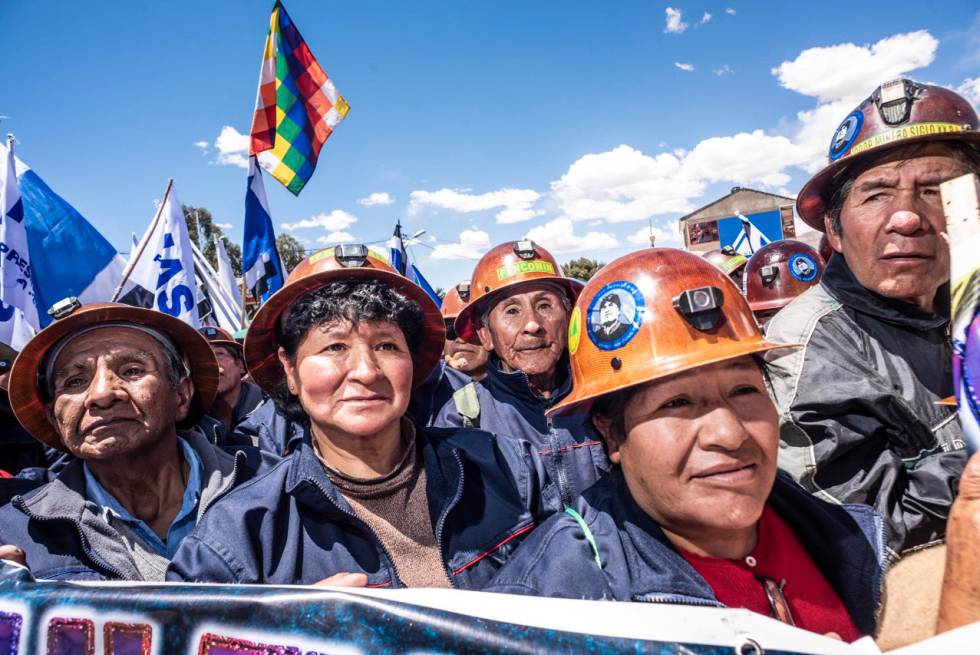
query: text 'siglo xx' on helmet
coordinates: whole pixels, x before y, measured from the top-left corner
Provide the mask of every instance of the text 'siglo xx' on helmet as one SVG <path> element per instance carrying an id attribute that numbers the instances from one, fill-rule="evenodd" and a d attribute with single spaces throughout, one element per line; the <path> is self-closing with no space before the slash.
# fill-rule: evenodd
<path id="1" fill-rule="evenodd" d="M 464 340 L 474 343 L 478 340 L 477 331 L 481 314 L 507 291 L 519 285 L 540 282 L 551 282 L 565 289 L 573 303 L 584 285 L 579 281 L 565 276 L 553 255 L 530 239 L 503 243 L 491 249 L 478 262 L 471 277 L 470 301 L 460 312 L 455 321 L 455 332 Z"/>
<path id="2" fill-rule="evenodd" d="M 787 346 L 764 338 L 746 301 L 733 281 L 718 269 L 697 255 L 671 248 L 641 249 L 607 265 L 590 280 L 579 297 L 570 319 L 568 340 L 573 382 L 572 392 L 548 413 L 557 413 L 585 410 L 596 398 L 695 368 Z"/>
<path id="3" fill-rule="evenodd" d="M 824 260 L 817 251 L 805 243 L 794 240 L 782 240 L 768 243 L 753 254 L 745 268 L 743 284 L 745 296 L 753 312 L 760 312 L 780 309 L 809 288 L 819 283 L 825 267 Z"/>
<path id="4" fill-rule="evenodd" d="M 823 218 L 830 190 L 834 187 L 834 180 L 853 164 L 865 162 L 872 156 L 878 156 L 885 151 L 910 144 L 950 140 L 980 142 L 980 119 L 970 102 L 951 90 L 938 86 L 922 84 L 903 78 L 898 78 L 882 84 L 863 102 L 845 118 L 833 135 L 829 148 L 827 166 L 805 184 L 797 197 L 797 212 L 808 225 L 820 231 L 824 230 Z"/>
<path id="5" fill-rule="evenodd" d="M 383 256 L 361 244 L 345 244 L 316 252 L 300 262 L 287 278 L 285 285 L 265 302 L 254 317 L 246 335 L 244 349 L 246 366 L 254 381 L 267 392 L 272 393 L 286 375 L 277 356 L 278 346 L 277 329 L 292 304 L 305 293 L 338 281 L 354 281 L 379 280 L 405 297 L 418 303 L 424 315 L 423 340 L 417 352 L 413 352 L 413 388 L 418 387 L 436 367 L 441 357 L 445 336 L 445 326 L 439 308 L 423 289 L 397 272 Z"/>

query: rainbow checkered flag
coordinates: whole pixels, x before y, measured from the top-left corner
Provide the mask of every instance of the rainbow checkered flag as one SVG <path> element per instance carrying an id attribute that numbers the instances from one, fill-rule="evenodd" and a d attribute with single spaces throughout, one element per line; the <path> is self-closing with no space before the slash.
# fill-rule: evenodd
<path id="1" fill-rule="evenodd" d="M 322 146 L 349 111 L 349 105 L 337 91 L 329 77 L 318 63 L 280 2 L 276 2 L 270 18 L 270 29 L 265 46 L 251 133 L 250 154 L 257 155 L 260 165 L 294 194 L 298 195 L 313 174 Z"/>

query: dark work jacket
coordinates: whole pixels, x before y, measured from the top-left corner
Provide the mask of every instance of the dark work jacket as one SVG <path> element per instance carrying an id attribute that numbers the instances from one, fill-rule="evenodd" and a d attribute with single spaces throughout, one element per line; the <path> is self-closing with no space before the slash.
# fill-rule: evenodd
<path id="1" fill-rule="evenodd" d="M 0 391 L 0 470 L 15 476 L 23 469 L 35 467 L 46 468 L 61 456 L 60 452 L 47 446 L 35 439 L 22 427 L 13 414 L 5 391 Z"/>
<path id="2" fill-rule="evenodd" d="M 233 432 L 239 424 L 260 405 L 268 399 L 268 397 L 257 384 L 244 379 L 238 399 L 232 411 L 231 424 L 231 429 Z"/>
<path id="3" fill-rule="evenodd" d="M 594 551 L 580 525 L 567 513 L 556 514 L 531 534 L 484 591 L 540 596 L 712 606 L 722 606 L 708 583 L 673 547 L 657 523 L 636 504 L 630 493 L 620 469 L 616 469 L 574 502 L 574 508 L 589 527 L 602 563 L 600 569 Z M 886 558 L 884 523 L 872 508 L 862 505 L 837 505 L 818 500 L 786 477 L 778 476 L 767 502 L 790 525 L 801 543 L 841 599 L 858 629 L 865 635 L 874 635 Z"/>
<path id="4" fill-rule="evenodd" d="M 261 450 L 283 458 L 292 453 L 306 436 L 305 427 L 288 419 L 279 413 L 272 398 L 266 398 L 241 422 L 237 425 L 234 431 L 234 441 L 246 441 L 256 446 Z"/>
<path id="5" fill-rule="evenodd" d="M 221 447 L 259 446 L 257 435 L 244 431 L 240 431 L 236 428 L 256 409 L 266 401 L 267 397 L 257 385 L 244 380 L 236 405 L 232 408 L 231 425 L 231 430 L 219 419 L 209 414 L 204 416 L 195 427 L 205 434 L 212 443 Z M 282 455 L 278 452 L 273 452 L 278 456 Z"/>
<path id="6" fill-rule="evenodd" d="M 36 579 L 77 580 L 142 580 L 141 576 L 121 535 L 102 517 L 100 508 L 87 499 L 82 460 L 71 458 L 53 481 L 16 497 L 10 503 L 0 508 L 0 544 L 12 544 L 25 551 L 28 565 Z M 201 458 L 204 474 L 197 515 L 199 520 L 211 504 L 235 486 L 269 468 L 276 460 L 264 456 L 255 448 L 235 450 L 233 454 L 211 445 L 197 432 L 178 432 Z"/>
<path id="7" fill-rule="evenodd" d="M 948 316 L 924 312 L 915 306 L 882 297 L 859 284 L 842 256 L 833 254 L 820 284 L 811 288 L 778 313 L 768 325 L 767 336 L 774 341 L 804 344 L 800 349 L 768 356 L 773 395 L 780 414 L 780 439 L 779 466 L 809 491 L 834 502 L 864 503 L 874 506 L 889 524 L 890 547 L 895 554 L 941 541 L 945 534 L 946 521 L 966 459 L 961 428 L 954 409 L 936 403 L 952 393 L 952 351 Z M 940 290 L 938 303 L 948 311 L 948 287 Z"/>
<path id="8" fill-rule="evenodd" d="M 371 528 L 361 520 L 341 493 L 330 482 L 309 441 L 303 440 L 296 451 L 264 476 L 242 486 L 214 505 L 193 533 L 184 540 L 167 573 L 167 580 L 230 583 L 311 584 L 340 572 L 365 573 L 371 587 L 403 587 L 390 556 Z M 478 590 L 493 576 L 523 537 L 559 506 L 553 488 L 541 489 L 544 475 L 534 454 L 510 440 L 498 440 L 483 431 L 418 428 L 415 437 L 426 472 L 426 493 L 434 536 L 442 554 L 447 576 L 455 587 Z"/>
<path id="9" fill-rule="evenodd" d="M 475 426 L 499 436 L 528 442 L 544 460 L 547 471 L 565 505 L 595 482 L 610 469 L 601 438 L 589 419 L 587 411 L 550 418 L 544 412 L 571 392 L 572 382 L 567 355 L 558 363 L 560 384 L 550 398 L 546 399 L 532 391 L 527 375 L 521 371 L 505 372 L 500 369 L 500 360 L 491 354 L 485 379 L 475 384 L 480 410 L 478 422 Z M 433 426 L 465 427 L 465 421 L 450 393 L 444 387 L 451 386 L 453 390 L 471 382 L 470 378 L 446 367 L 439 389 L 431 392 L 437 398 L 448 398 L 429 420 Z"/>

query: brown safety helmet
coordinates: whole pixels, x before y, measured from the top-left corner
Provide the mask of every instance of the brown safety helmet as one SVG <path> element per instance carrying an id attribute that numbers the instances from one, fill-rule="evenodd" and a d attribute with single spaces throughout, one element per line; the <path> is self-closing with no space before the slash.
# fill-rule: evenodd
<path id="1" fill-rule="evenodd" d="M 210 344 L 229 347 L 234 352 L 236 352 L 240 358 L 243 356 L 243 347 L 230 333 L 219 327 L 207 326 L 198 330 Z"/>
<path id="2" fill-rule="evenodd" d="M 951 90 L 938 86 L 918 83 L 904 78 L 897 78 L 881 85 L 862 103 L 844 119 L 832 137 L 828 154 L 828 165 L 806 183 L 797 198 L 797 212 L 808 225 L 820 231 L 824 230 L 824 214 L 830 189 L 838 176 L 854 163 L 866 162 L 869 156 L 877 156 L 886 150 L 915 143 L 948 140 L 980 142 L 980 119 L 970 102 Z"/>
<path id="3" fill-rule="evenodd" d="M 562 413 L 585 410 L 598 397 L 706 365 L 787 346 L 765 340 L 745 299 L 729 277 L 697 255 L 673 248 L 640 249 L 607 265 L 590 280 L 577 301 L 570 320 L 568 341 L 573 381 L 572 392 L 548 413 Z"/>
<path id="4" fill-rule="evenodd" d="M 480 314 L 501 296 L 502 291 L 523 284 L 534 282 L 553 282 L 564 288 L 568 293 L 570 301 L 574 302 L 584 285 L 579 281 L 565 276 L 555 258 L 546 250 L 532 241 L 528 239 L 503 243 L 491 249 L 477 263 L 471 281 L 471 300 L 460 312 L 455 321 L 455 330 L 461 339 L 474 343 L 478 342 L 477 332 Z"/>
<path id="5" fill-rule="evenodd" d="M 442 301 L 441 312 L 445 320 L 449 323 L 453 322 L 465 305 L 469 302 L 471 286 L 469 281 L 463 281 L 451 288 L 446 294 Z"/>
<path id="6" fill-rule="evenodd" d="M 412 353 L 414 366 L 413 388 L 417 388 L 435 368 L 441 358 L 445 336 L 445 327 L 439 308 L 423 289 L 396 271 L 383 256 L 361 244 L 343 244 L 319 251 L 306 258 L 293 269 L 284 286 L 266 301 L 255 315 L 246 335 L 244 350 L 246 366 L 254 381 L 270 394 L 284 378 L 285 374 L 277 355 L 278 347 L 277 329 L 284 314 L 298 297 L 310 291 L 340 280 L 380 280 L 405 297 L 418 303 L 424 315 L 423 340 L 418 351 Z"/>
<path id="7" fill-rule="evenodd" d="M 56 303 L 51 312 L 57 319 L 33 337 L 24 347 L 15 360 L 9 382 L 10 404 L 16 417 L 28 432 L 38 440 L 53 448 L 64 450 L 59 434 L 47 418 L 45 407 L 51 400 L 40 386 L 45 384 L 44 375 L 47 353 L 65 338 L 89 327 L 118 327 L 110 324 L 130 324 L 154 328 L 174 341 L 189 368 L 194 390 L 188 415 L 178 426 L 183 427 L 194 426 L 211 406 L 216 395 L 219 375 L 217 362 L 207 341 L 194 328 L 180 320 L 162 312 L 118 303 L 95 303 L 82 306 L 74 297 Z"/>
<path id="8" fill-rule="evenodd" d="M 740 276 L 740 271 L 748 263 L 748 258 L 737 252 L 731 245 L 722 248 L 711 250 L 703 253 L 702 257 L 720 269 L 727 275 L 735 279 Z"/>
<path id="9" fill-rule="evenodd" d="M 743 284 L 745 296 L 753 312 L 762 312 L 780 309 L 809 288 L 818 284 L 825 267 L 824 260 L 817 251 L 805 243 L 794 240 L 779 240 L 765 245 L 755 252 L 745 267 Z"/>

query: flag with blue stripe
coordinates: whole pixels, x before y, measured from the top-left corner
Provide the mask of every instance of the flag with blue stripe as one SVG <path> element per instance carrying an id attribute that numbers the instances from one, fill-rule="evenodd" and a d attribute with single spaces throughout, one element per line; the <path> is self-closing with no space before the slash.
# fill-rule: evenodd
<path id="1" fill-rule="evenodd" d="M 16 174 L 16 165 L 13 150 L 13 135 L 8 135 L 8 149 L 5 161 L 5 173 L 0 210 L 0 341 L 19 351 L 33 336 L 39 328 L 38 312 L 36 307 L 33 275 L 27 235 L 24 223 L 24 209 Z"/>
<path id="2" fill-rule="evenodd" d="M 242 252 L 242 266 L 246 287 L 252 295 L 259 296 L 263 302 L 284 285 L 284 271 L 275 243 L 276 239 L 265 191 L 260 167 L 256 165 L 256 159 L 253 155 L 249 161 L 249 171 L 245 207 L 244 232 Z"/>

